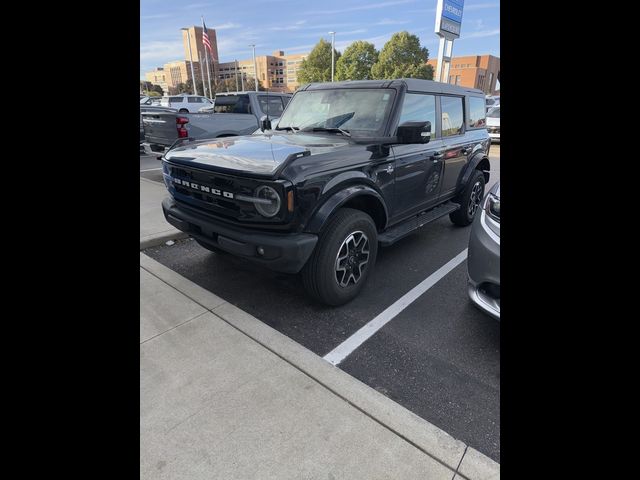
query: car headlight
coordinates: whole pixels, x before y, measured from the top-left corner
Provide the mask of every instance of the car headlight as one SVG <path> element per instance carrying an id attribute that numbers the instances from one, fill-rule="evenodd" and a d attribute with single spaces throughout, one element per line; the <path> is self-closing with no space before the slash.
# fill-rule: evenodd
<path id="1" fill-rule="evenodd" d="M 500 223 L 500 199 L 494 195 L 490 193 L 487 198 L 485 206 L 485 210 L 486 214 L 490 216 L 490 217 Z"/>
<path id="2" fill-rule="evenodd" d="M 276 190 L 268 186 L 264 185 L 257 188 L 255 192 L 255 197 L 262 200 L 264 200 L 255 204 L 256 210 L 263 216 L 269 218 L 273 217 L 279 212 L 281 205 L 281 199 Z"/>

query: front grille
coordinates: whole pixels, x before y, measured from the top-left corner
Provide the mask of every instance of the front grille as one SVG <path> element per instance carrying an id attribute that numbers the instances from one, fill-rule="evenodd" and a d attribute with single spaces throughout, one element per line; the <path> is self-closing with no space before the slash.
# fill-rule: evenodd
<path id="1" fill-rule="evenodd" d="M 249 202 L 236 200 L 236 195 L 253 196 L 256 188 L 266 182 L 253 179 L 223 174 L 172 164 L 165 161 L 163 167 L 165 182 L 169 191 L 176 201 L 226 220 L 259 223 L 272 223 L 281 219 L 277 216 L 270 220 L 265 219 L 256 210 L 253 204 Z M 276 185 L 270 184 L 280 191 L 282 190 Z"/>

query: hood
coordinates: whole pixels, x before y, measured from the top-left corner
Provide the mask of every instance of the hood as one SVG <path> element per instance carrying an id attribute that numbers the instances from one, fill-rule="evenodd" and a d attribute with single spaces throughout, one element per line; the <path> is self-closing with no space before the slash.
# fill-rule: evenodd
<path id="1" fill-rule="evenodd" d="M 273 176 L 276 172 L 286 161 L 349 146 L 349 141 L 338 135 L 298 134 L 273 134 L 270 133 L 236 137 L 228 137 L 195 141 L 171 150 L 165 155 L 165 159 L 173 163 L 219 171 L 240 172 L 268 176 Z"/>

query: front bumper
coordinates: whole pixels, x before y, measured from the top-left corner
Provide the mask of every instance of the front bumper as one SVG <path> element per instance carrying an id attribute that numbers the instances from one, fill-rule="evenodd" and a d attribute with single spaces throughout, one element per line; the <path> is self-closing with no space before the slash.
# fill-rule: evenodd
<path id="1" fill-rule="evenodd" d="M 167 221 L 175 227 L 202 242 L 235 255 L 262 265 L 272 270 L 285 273 L 296 273 L 300 271 L 312 253 L 318 240 L 317 235 L 304 233 L 292 234 L 260 233 L 251 230 L 228 226 L 199 214 L 189 211 L 177 204 L 173 198 L 167 196 L 162 203 L 163 212 Z M 257 253 L 260 246 L 264 254 Z"/>
<path id="2" fill-rule="evenodd" d="M 496 319 L 500 320 L 500 248 L 499 237 L 486 225 L 487 217 L 485 212 L 481 211 L 474 221 L 470 236 L 467 261 L 468 271 L 468 293 L 470 298 L 476 305 Z"/>
<path id="3" fill-rule="evenodd" d="M 500 134 L 499 132 L 497 133 L 489 133 L 489 136 L 492 142 L 496 142 L 499 143 L 500 141 Z"/>

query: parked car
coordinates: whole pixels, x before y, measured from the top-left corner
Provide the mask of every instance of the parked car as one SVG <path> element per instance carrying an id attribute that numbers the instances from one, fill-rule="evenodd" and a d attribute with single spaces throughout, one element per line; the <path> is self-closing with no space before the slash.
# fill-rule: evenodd
<path id="1" fill-rule="evenodd" d="M 489 139 L 484 121 L 484 92 L 429 80 L 403 79 L 318 83 L 302 86 L 294 95 L 273 130 L 266 120 L 260 123 L 265 134 L 203 140 L 186 139 L 163 155 L 163 177 L 170 195 L 161 203 L 166 221 L 192 236 L 201 246 L 215 252 L 224 251 L 280 272 L 301 273 L 303 284 L 311 296 L 328 305 L 342 305 L 355 297 L 365 285 L 375 266 L 378 245 L 388 246 L 428 223 L 448 214 L 453 223 L 464 227 L 472 222 L 489 176 Z M 448 119 L 447 129 L 441 124 L 444 113 Z"/>
<path id="2" fill-rule="evenodd" d="M 178 95 L 161 97 L 160 105 L 164 107 L 175 108 L 181 113 L 195 113 L 203 107 L 214 104 L 211 100 L 206 97 L 195 95 L 182 94 Z"/>
<path id="3" fill-rule="evenodd" d="M 467 263 L 468 267 L 468 293 L 471 300 L 480 308 L 500 321 L 500 182 L 497 182 L 491 189 L 484 200 L 480 214 L 476 216 L 471 231 L 469 243 Z"/>
<path id="4" fill-rule="evenodd" d="M 217 94 L 213 105 L 214 113 L 172 114 L 151 112 L 143 115 L 143 121 L 145 132 L 145 149 L 151 152 L 161 152 L 176 142 L 177 138 L 213 138 L 252 134 L 259 126 L 259 119 L 268 114 L 272 117 L 279 117 L 290 98 L 292 94 L 259 92 L 243 92 L 239 93 Z"/>
<path id="5" fill-rule="evenodd" d="M 500 96 L 492 96 L 488 95 L 485 97 L 486 109 L 487 111 L 494 107 L 499 106 L 500 102 Z"/>
<path id="6" fill-rule="evenodd" d="M 488 132 L 492 142 L 500 143 L 500 106 L 496 106 L 498 107 L 494 107 L 488 111 L 486 116 L 487 126 Z"/>
<path id="7" fill-rule="evenodd" d="M 140 145 L 143 149 L 143 143 L 145 139 L 144 127 L 143 122 L 143 113 L 157 114 L 161 112 L 173 114 L 177 114 L 177 110 L 165 107 L 162 107 L 152 101 L 143 103 L 141 100 L 140 109 Z"/>

